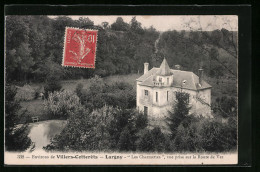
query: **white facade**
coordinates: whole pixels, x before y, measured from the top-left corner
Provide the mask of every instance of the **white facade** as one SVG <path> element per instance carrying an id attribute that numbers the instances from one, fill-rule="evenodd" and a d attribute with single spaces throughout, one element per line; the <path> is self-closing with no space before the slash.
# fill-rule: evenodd
<path id="1" fill-rule="evenodd" d="M 191 107 L 190 114 L 199 115 L 206 117 L 211 117 L 211 107 L 210 109 L 211 101 L 211 86 L 206 83 L 205 81 L 201 81 L 198 76 L 191 72 L 181 71 L 180 70 L 176 71 L 170 69 L 165 59 L 164 60 L 160 68 L 154 68 L 149 71 L 145 71 L 144 75 L 137 79 L 137 95 L 136 99 L 137 103 L 137 109 L 145 113 L 150 117 L 155 118 L 159 118 L 166 117 L 176 102 L 175 93 L 178 91 L 187 92 L 190 96 L 189 102 Z"/>

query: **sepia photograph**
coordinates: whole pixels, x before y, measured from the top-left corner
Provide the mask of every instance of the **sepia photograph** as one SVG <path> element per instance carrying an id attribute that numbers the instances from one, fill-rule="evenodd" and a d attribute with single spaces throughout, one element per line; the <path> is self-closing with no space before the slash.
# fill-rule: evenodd
<path id="1" fill-rule="evenodd" d="M 238 16 L 234 15 L 80 15 L 5 15 L 5 141 L 4 145 L 5 155 L 5 164 L 14 165 L 100 165 L 105 164 L 124 165 L 155 165 L 238 164 Z"/>

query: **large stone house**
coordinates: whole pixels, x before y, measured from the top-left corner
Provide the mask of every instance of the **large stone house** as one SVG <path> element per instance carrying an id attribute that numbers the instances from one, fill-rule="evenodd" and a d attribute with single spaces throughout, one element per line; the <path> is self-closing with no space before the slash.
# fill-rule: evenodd
<path id="1" fill-rule="evenodd" d="M 199 76 L 189 71 L 184 71 L 180 70 L 180 66 L 176 65 L 174 70 L 170 68 L 165 58 L 158 69 L 154 67 L 150 70 L 148 70 L 149 63 L 144 63 L 144 74 L 136 80 L 137 82 L 137 95 L 136 99 L 137 103 L 137 109 L 143 112 L 149 116 L 147 117 L 159 118 L 167 116 L 168 112 L 176 102 L 175 93 L 178 91 L 186 92 L 190 94 L 189 101 L 191 108 L 190 113 L 197 115 L 201 115 L 205 117 L 211 117 L 211 87 L 208 83 L 203 80 L 203 70 L 199 68 Z"/>

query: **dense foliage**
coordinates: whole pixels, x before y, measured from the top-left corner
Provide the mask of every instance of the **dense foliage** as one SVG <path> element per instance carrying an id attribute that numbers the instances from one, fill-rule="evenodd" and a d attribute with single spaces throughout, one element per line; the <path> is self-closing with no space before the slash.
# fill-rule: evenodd
<path id="1" fill-rule="evenodd" d="M 79 99 L 77 99 L 77 105 L 68 103 L 63 108 L 67 113 L 68 123 L 62 132 L 52 140 L 52 142 L 45 149 L 49 151 L 53 151 L 57 150 L 62 151 L 124 151 L 163 152 L 175 151 L 174 152 L 200 151 L 219 152 L 231 150 L 232 151 L 236 149 L 237 141 L 237 126 L 236 117 L 232 116 L 229 116 L 227 122 L 219 121 L 213 118 L 213 119 L 188 115 L 189 111 L 188 102 L 189 94 L 182 92 L 177 92 L 177 103 L 174 107 L 172 113 L 170 110 L 170 118 L 167 118 L 170 130 L 170 134 L 162 132 L 160 127 L 148 127 L 148 120 L 147 116 L 132 109 L 127 109 L 119 107 L 107 106 L 90 110 L 83 105 L 79 103 Z M 58 99 L 56 103 L 49 104 L 50 108 L 55 104 L 60 104 L 64 99 Z M 67 97 L 75 97 L 75 95 L 71 95 Z"/>
<path id="2" fill-rule="evenodd" d="M 133 110 L 125 110 L 108 106 L 105 106 L 102 108 L 91 112 L 81 106 L 77 108 L 77 110 L 71 113 L 68 119 L 68 123 L 62 132 L 52 140 L 51 144 L 44 148 L 49 151 L 54 150 L 58 150 L 67 151 L 71 150 L 82 151 L 90 151 L 94 150 L 103 151 L 132 151 L 136 149 L 135 143 L 138 137 L 138 131 L 146 126 L 139 126 L 140 128 L 136 127 L 137 117 L 138 113 Z"/>
<path id="3" fill-rule="evenodd" d="M 11 151 L 23 151 L 27 149 L 31 145 L 31 141 L 28 137 L 28 125 L 26 124 L 19 124 L 19 118 L 21 118 L 24 113 L 23 114 L 19 114 L 20 106 L 19 102 L 15 100 L 16 90 L 15 86 L 7 85 L 5 88 L 6 95 L 5 98 L 5 146 L 6 150 Z"/>
<path id="4" fill-rule="evenodd" d="M 180 124 L 188 118 L 190 108 L 189 105 L 189 99 L 190 95 L 188 93 L 182 92 L 176 92 L 176 99 L 177 103 L 172 105 L 172 109 L 173 110 L 169 111 L 169 115 L 167 118 L 167 123 L 171 131 L 171 138 L 174 138 L 176 135 L 177 129 Z"/>
<path id="5" fill-rule="evenodd" d="M 82 89 L 82 88 L 81 84 L 77 85 L 77 86 L 75 91 L 80 98 L 82 104 L 84 104 L 86 108 L 90 109 L 90 110 L 94 109 L 101 108 L 105 105 L 109 105 L 114 107 L 118 107 L 126 109 L 129 109 L 135 107 L 136 101 L 136 94 L 134 88 L 130 85 L 124 82 L 117 82 L 110 84 L 106 83 L 101 77 L 96 76 L 90 79 L 89 88 L 86 90 Z"/>
<path id="6" fill-rule="evenodd" d="M 151 66 L 156 66 L 158 67 L 164 56 L 172 69 L 177 64 L 181 65 L 184 70 L 191 70 L 196 73 L 199 67 L 203 66 L 207 74 L 213 77 L 222 77 L 226 72 L 228 76 L 236 76 L 236 53 L 237 48 L 236 37 L 236 32 L 232 32 L 225 29 L 210 32 L 194 31 L 176 31 L 158 32 L 153 27 L 147 28 L 142 28 L 142 24 L 133 17 L 130 23 L 126 23 L 120 16 L 115 23 L 108 24 L 105 20 L 101 26 L 94 26 L 92 21 L 88 18 L 81 17 L 77 20 L 72 20 L 71 18 L 62 16 L 52 19 L 46 16 L 7 16 L 6 21 L 6 53 L 7 79 L 11 81 L 20 81 L 27 82 L 28 80 L 37 81 L 45 81 L 45 79 L 53 74 L 58 78 L 67 79 L 78 78 L 82 77 L 89 78 L 95 75 L 106 76 L 116 74 L 125 74 L 143 72 L 143 62 L 149 62 Z M 86 69 L 64 68 L 60 65 L 62 61 L 64 31 L 66 26 L 83 28 L 98 29 L 98 42 L 96 60 L 96 69 Z"/>
<path id="7" fill-rule="evenodd" d="M 169 112 L 168 124 L 171 131 L 170 138 L 172 142 L 173 147 L 171 148 L 175 151 L 213 151 L 218 152 L 232 150 L 236 150 L 237 140 L 237 123 L 236 116 L 230 114 L 226 116 L 227 122 L 220 121 L 215 118 L 211 119 L 192 115 L 189 115 L 189 109 L 190 109 L 188 100 L 190 94 L 182 92 L 177 92 L 176 97 L 177 103 L 173 106 L 173 110 Z"/>

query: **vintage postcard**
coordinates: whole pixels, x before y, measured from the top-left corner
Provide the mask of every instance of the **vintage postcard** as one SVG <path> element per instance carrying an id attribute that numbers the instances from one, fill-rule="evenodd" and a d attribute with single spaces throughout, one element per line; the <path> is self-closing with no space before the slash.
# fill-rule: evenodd
<path id="1" fill-rule="evenodd" d="M 232 15 L 101 15 L 62 16 L 40 15 L 6 15 L 5 20 L 5 152 L 4 160 L 6 165 L 206 165 L 223 165 L 238 164 L 238 16 Z"/>

